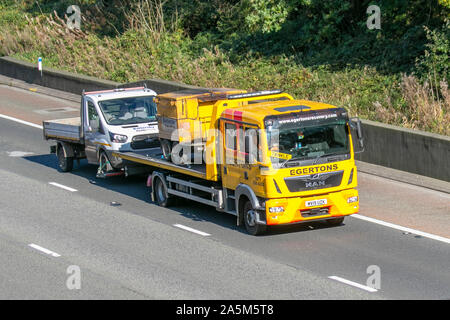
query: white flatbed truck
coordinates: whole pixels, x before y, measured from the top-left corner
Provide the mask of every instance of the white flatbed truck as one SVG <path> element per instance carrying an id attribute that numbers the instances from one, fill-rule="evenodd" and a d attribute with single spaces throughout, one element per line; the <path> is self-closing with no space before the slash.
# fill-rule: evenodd
<path id="1" fill-rule="evenodd" d="M 64 172 L 72 171 L 74 161 L 86 158 L 89 164 L 99 165 L 97 176 L 102 177 L 125 174 L 121 159 L 111 155 L 115 151 L 126 151 L 143 150 L 159 146 L 158 135 L 158 127 L 156 117 L 156 106 L 155 102 L 156 92 L 145 87 L 134 87 L 136 88 L 117 89 L 88 92 L 83 92 L 81 100 L 80 117 L 43 121 L 43 134 L 45 140 L 56 140 L 56 145 L 51 147 L 51 152 L 57 155 L 59 169 Z"/>

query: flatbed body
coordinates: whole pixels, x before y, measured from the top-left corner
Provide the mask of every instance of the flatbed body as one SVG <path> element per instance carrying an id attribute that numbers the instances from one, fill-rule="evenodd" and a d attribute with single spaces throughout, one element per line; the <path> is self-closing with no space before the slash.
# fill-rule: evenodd
<path id="1" fill-rule="evenodd" d="M 206 180 L 206 166 L 202 164 L 192 164 L 190 165 L 176 164 L 163 158 L 162 149 L 158 147 L 141 151 L 139 150 L 131 152 L 113 152 L 113 156 L 121 158 L 132 163 L 136 163 L 152 167 L 154 169 L 161 169 L 192 177 Z"/>
<path id="2" fill-rule="evenodd" d="M 81 123 L 81 117 L 75 117 L 73 118 L 69 118 L 52 120 L 48 120 L 43 122 L 43 130 L 44 138 L 47 140 L 51 139 L 65 141 L 75 143 L 84 144 Z"/>

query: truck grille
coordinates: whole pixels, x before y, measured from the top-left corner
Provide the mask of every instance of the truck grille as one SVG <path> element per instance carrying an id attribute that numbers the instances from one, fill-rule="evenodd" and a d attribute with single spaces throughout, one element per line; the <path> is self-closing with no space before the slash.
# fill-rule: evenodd
<path id="1" fill-rule="evenodd" d="M 133 137 L 131 144 L 130 143 L 131 148 L 136 150 L 140 149 L 144 149 L 157 147 L 161 146 L 158 138 L 157 135 L 153 134 L 148 134 L 146 135 L 140 135 Z"/>
<path id="2" fill-rule="evenodd" d="M 329 213 L 329 208 L 327 207 L 323 208 L 317 208 L 306 210 L 301 210 L 301 216 L 305 218 L 316 216 L 328 215 Z"/>
<path id="3" fill-rule="evenodd" d="M 284 179 L 287 186 L 290 192 L 295 192 L 311 190 L 320 189 L 339 186 L 341 183 L 344 171 L 342 170 L 340 171 L 314 174 L 310 175 L 292 177 L 288 177 Z"/>

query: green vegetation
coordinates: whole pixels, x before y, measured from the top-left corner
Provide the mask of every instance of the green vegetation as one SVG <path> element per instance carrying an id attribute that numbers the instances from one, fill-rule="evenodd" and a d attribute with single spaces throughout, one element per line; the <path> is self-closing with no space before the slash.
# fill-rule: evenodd
<path id="1" fill-rule="evenodd" d="M 450 94 L 448 90 L 450 41 L 450 0 L 381 0 L 377 1 L 339 0 L 168 0 L 136 0 L 132 1 L 112 0 L 44 1 L 22 0 L 0 0 L 0 54 L 35 62 L 39 56 L 43 57 L 44 65 L 126 83 L 149 78 L 159 78 L 210 87 L 231 87 L 252 90 L 282 88 L 296 97 L 325 102 L 347 108 L 352 115 L 402 126 L 450 135 Z M 66 8 L 73 4 L 79 5 L 82 15 L 81 30 L 68 30 L 66 23 Z M 368 29 L 366 22 L 371 13 L 365 13 L 369 5 L 378 5 L 381 11 L 381 29 Z"/>

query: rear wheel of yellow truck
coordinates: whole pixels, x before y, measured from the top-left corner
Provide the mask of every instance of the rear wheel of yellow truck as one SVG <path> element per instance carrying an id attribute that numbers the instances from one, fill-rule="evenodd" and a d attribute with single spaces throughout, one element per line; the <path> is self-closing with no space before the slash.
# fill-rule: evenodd
<path id="1" fill-rule="evenodd" d="M 250 201 L 248 201 L 244 204 L 243 211 L 243 218 L 246 229 L 249 234 L 254 235 L 258 235 L 262 234 L 267 231 L 265 230 L 267 229 L 266 225 L 258 224 L 256 221 L 257 212 L 254 210 L 252 205 Z"/>

